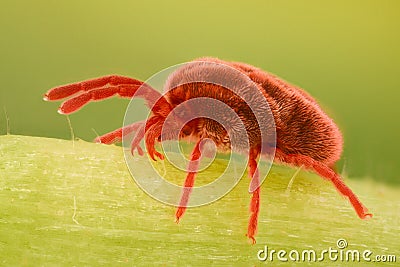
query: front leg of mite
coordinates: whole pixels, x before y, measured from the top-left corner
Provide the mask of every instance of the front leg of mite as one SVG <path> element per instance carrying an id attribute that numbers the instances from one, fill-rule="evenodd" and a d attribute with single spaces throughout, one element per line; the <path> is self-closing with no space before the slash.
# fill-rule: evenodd
<path id="1" fill-rule="evenodd" d="M 259 154 L 259 149 L 255 148 L 250 149 L 248 166 L 249 170 L 249 176 L 252 180 L 251 179 L 251 184 L 257 186 L 255 190 L 252 192 L 252 196 L 249 209 L 250 209 L 250 217 L 248 225 L 247 237 L 251 239 L 252 243 L 254 244 L 256 243 L 255 236 L 257 232 L 258 220 L 259 211 L 260 203 L 260 184 L 259 171 L 257 165 L 257 158 Z"/>

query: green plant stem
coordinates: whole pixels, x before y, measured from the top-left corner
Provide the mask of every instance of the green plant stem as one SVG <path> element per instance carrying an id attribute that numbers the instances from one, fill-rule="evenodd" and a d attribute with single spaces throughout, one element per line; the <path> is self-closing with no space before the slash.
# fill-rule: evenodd
<path id="1" fill-rule="evenodd" d="M 257 252 L 266 245 L 271 249 L 300 250 L 313 248 L 318 251 L 331 247 L 336 248 L 337 239 L 346 238 L 349 249 L 370 250 L 375 254 L 395 254 L 400 256 L 399 235 L 400 189 L 378 184 L 369 181 L 346 179 L 346 183 L 355 191 L 364 203 L 375 214 L 371 220 L 360 220 L 355 213 L 347 200 L 340 196 L 330 183 L 311 173 L 301 170 L 291 184 L 290 191 L 286 191 L 290 180 L 297 169 L 274 165 L 261 189 L 261 211 L 256 245 L 251 245 L 245 236 L 249 211 L 248 179 L 244 177 L 232 191 L 219 201 L 199 208 L 189 208 L 179 224 L 174 223 L 175 208 L 161 203 L 148 196 L 134 183 L 125 164 L 121 147 L 95 144 L 79 140 L 73 146 L 71 141 L 32 137 L 7 135 L 0 138 L 0 265 L 5 266 L 69 266 L 96 265 L 157 266 L 211 266 L 257 266 L 267 264 L 257 259 Z M 184 177 L 175 177 L 177 184 L 184 182 Z M 335 264 L 326 259 L 321 263 Z"/>

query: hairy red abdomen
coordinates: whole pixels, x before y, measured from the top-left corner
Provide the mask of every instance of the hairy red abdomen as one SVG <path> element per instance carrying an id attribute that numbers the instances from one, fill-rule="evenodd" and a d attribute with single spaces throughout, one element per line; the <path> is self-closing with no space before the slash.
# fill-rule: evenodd
<path id="1" fill-rule="evenodd" d="M 273 114 L 280 119 L 276 119 L 277 127 L 277 147 L 287 154 L 299 154 L 308 156 L 329 166 L 335 163 L 340 157 L 342 151 L 343 141 L 341 133 L 339 129 L 330 117 L 322 110 L 314 99 L 301 89 L 291 85 L 284 81 L 272 75 L 258 69 L 254 68 L 254 70 L 248 73 L 249 77 L 254 81 L 262 86 L 262 87 L 274 100 L 279 109 Z"/>
<path id="2" fill-rule="evenodd" d="M 262 92 L 268 103 L 274 117 L 277 134 L 276 147 L 286 154 L 298 154 L 310 157 L 331 167 L 340 157 L 342 150 L 342 136 L 339 129 L 330 117 L 328 117 L 311 96 L 302 90 L 258 68 L 242 63 L 228 62 L 213 58 L 201 58 L 193 62 L 199 61 L 198 67 L 186 66 L 172 74 L 169 79 L 171 84 L 181 80 L 183 76 L 194 75 L 202 72 L 203 67 L 201 62 L 212 62 L 230 66 L 243 73 L 251 79 Z M 231 90 L 224 90 L 219 86 L 211 84 L 202 86 L 190 84 L 186 84 L 166 93 L 170 103 L 175 106 L 192 98 L 202 97 L 211 97 L 227 103 L 239 113 L 245 109 L 247 105 L 239 99 L 233 98 Z M 246 112 L 247 116 L 244 120 L 245 125 L 257 125 L 255 117 Z M 249 136 L 250 144 L 255 144 L 259 138 Z M 217 75 L 222 75 L 225 73 L 217 73 Z M 248 131 L 251 136 L 255 134 Z M 246 127 L 248 130 L 252 127 Z"/>

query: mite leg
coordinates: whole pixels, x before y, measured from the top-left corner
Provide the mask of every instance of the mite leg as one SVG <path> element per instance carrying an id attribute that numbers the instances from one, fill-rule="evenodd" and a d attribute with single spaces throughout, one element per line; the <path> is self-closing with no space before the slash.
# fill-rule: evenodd
<path id="1" fill-rule="evenodd" d="M 72 96 L 76 94 L 78 95 L 62 103 L 62 104 L 58 111 L 62 114 L 69 114 L 78 110 L 91 101 L 96 101 L 108 98 L 117 95 L 124 98 L 141 97 L 145 99 L 149 107 L 152 107 L 152 110 L 160 112 L 170 112 L 170 105 L 160 93 L 141 81 L 121 76 L 112 75 L 71 84 L 53 88 L 46 93 L 44 99 L 47 100 L 58 100 Z"/>
<path id="2" fill-rule="evenodd" d="M 176 219 L 177 224 L 183 215 L 186 209 L 190 194 L 192 190 L 192 188 L 194 184 L 195 176 L 197 172 L 199 164 L 199 161 L 201 157 L 200 145 L 202 140 L 199 140 L 196 144 L 191 154 L 191 157 L 188 168 L 188 171 L 184 185 L 181 198 L 180 203 L 175 215 Z"/>
<path id="3" fill-rule="evenodd" d="M 140 121 L 124 127 L 115 130 L 111 132 L 96 138 L 95 142 L 99 143 L 110 144 L 122 141 L 122 137 L 127 135 L 135 131 L 137 132 L 131 142 L 131 152 L 133 155 L 136 148 L 140 156 L 144 154 L 142 149 L 140 145 L 141 140 L 144 138 L 146 131 L 150 131 L 155 124 L 161 120 L 161 118 L 157 116 L 152 116 L 149 120 L 145 121 Z M 157 152 L 156 152 L 160 158 L 163 156 Z M 152 147 L 154 151 L 154 141 Z M 156 153 L 152 152 L 154 153 L 150 155 L 154 155 Z M 154 159 L 154 156 L 151 157 Z"/>
<path id="4" fill-rule="evenodd" d="M 145 154 L 140 146 L 140 143 L 144 136 L 144 132 L 145 124 L 142 120 L 141 122 L 135 123 L 122 128 L 117 129 L 113 131 L 102 136 L 96 138 L 94 141 L 98 143 L 109 144 L 115 143 L 121 141 L 123 136 L 127 135 L 131 132 L 136 131 L 136 133 L 131 143 L 131 154 L 134 155 L 135 148 L 137 150 L 139 155 L 142 156 Z"/>
<path id="5" fill-rule="evenodd" d="M 277 159 L 287 163 L 299 166 L 303 164 L 305 168 L 313 170 L 326 179 L 332 182 L 336 188 L 343 196 L 347 197 L 355 210 L 358 216 L 362 219 L 368 218 L 372 217 L 372 214 L 368 212 L 368 210 L 361 202 L 348 186 L 344 183 L 340 176 L 337 174 L 330 168 L 324 164 L 313 159 L 307 156 L 291 154 L 286 154 L 282 151 L 276 148 L 276 157 Z"/>
<path id="6" fill-rule="evenodd" d="M 126 98 L 131 98 L 134 96 L 138 97 L 142 97 L 146 99 L 148 103 L 148 105 L 152 107 L 155 102 L 157 101 L 158 97 L 163 98 L 158 92 L 151 90 L 140 85 L 118 85 L 114 86 L 110 86 L 102 88 L 93 89 L 87 92 L 81 94 L 63 102 L 58 111 L 59 113 L 64 114 L 69 114 L 74 112 L 80 109 L 86 104 L 91 101 L 97 101 L 112 97 L 113 96 L 118 94 L 120 96 Z M 147 93 L 136 94 L 136 93 L 140 87 L 140 91 L 146 91 Z"/>
<path id="7" fill-rule="evenodd" d="M 115 130 L 111 132 L 96 138 L 95 142 L 101 143 L 108 144 L 119 142 L 122 140 L 122 137 L 127 135 L 136 130 L 136 134 L 132 140 L 131 145 L 131 150 L 132 154 L 137 148 L 139 155 L 143 155 L 143 151 L 139 144 L 144 137 L 146 132 L 152 130 L 153 135 L 157 135 L 157 131 L 155 131 L 153 126 L 158 123 L 163 122 L 162 118 L 158 116 L 153 116 L 146 121 L 140 121 L 124 127 Z M 154 148 L 154 142 L 147 147 L 153 147 L 152 151 Z M 162 157 L 162 155 L 157 152 L 157 156 Z M 154 155 L 154 152 L 150 155 Z"/>
<path id="8" fill-rule="evenodd" d="M 156 122 L 152 123 L 151 122 L 146 125 L 146 132 L 145 130 L 146 136 L 145 142 L 147 150 L 147 151 L 150 156 L 153 160 L 156 160 L 156 157 L 160 158 L 162 161 L 165 157 L 155 149 L 155 144 L 156 140 L 158 140 L 162 132 L 163 125 L 165 121 L 159 118 Z"/>
<path id="9" fill-rule="evenodd" d="M 107 85 L 116 86 L 114 85 L 128 84 L 141 86 L 144 83 L 138 80 L 116 75 L 107 76 L 91 79 L 80 82 L 65 85 L 52 88 L 45 94 L 44 99 L 47 100 L 59 100 L 73 95 L 79 92 L 89 91 L 93 89 L 97 89 L 103 87 Z"/>
<path id="10" fill-rule="evenodd" d="M 122 141 L 122 137 L 127 135 L 131 133 L 132 132 L 136 131 L 142 126 L 145 124 L 145 121 L 140 121 L 115 130 L 111 132 L 105 134 L 96 138 L 94 141 L 98 143 L 109 144 L 117 143 Z"/>
<path id="11" fill-rule="evenodd" d="M 260 186 L 259 171 L 257 167 L 257 162 L 256 160 L 260 152 L 255 148 L 250 149 L 248 166 L 249 168 L 249 176 L 252 180 L 251 183 L 258 185 L 257 189 L 253 191 L 251 200 L 250 205 L 250 213 L 251 213 L 248 225 L 247 237 L 251 239 L 253 244 L 257 243 L 256 242 L 255 237 L 257 230 L 258 222 L 258 218 L 260 203 Z"/>
<path id="12" fill-rule="evenodd" d="M 134 137 L 131 142 L 131 151 L 132 155 L 134 154 L 134 150 L 137 149 L 139 154 L 139 155 L 143 155 L 143 152 L 140 146 L 141 139 L 142 140 L 145 136 L 145 134 L 149 132 L 154 135 L 154 134 L 157 135 L 156 131 L 151 131 L 153 130 L 155 125 L 157 124 L 161 124 L 162 126 L 163 120 L 161 117 L 157 116 L 152 116 L 146 121 L 137 122 L 138 126 L 136 131 L 136 135 Z M 147 137 L 146 138 L 146 146 L 148 150 L 149 155 L 151 156 L 154 161 L 155 159 L 154 155 L 158 156 L 161 159 L 163 159 L 163 155 L 155 151 L 154 144 L 154 140 L 149 146 L 149 141 L 151 138 L 151 136 Z M 135 127 L 136 129 L 136 124 Z"/>

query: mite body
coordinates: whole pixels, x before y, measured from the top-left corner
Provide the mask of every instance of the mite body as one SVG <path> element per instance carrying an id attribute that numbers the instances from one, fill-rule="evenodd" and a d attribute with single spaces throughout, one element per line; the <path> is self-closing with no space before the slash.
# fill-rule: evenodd
<path id="1" fill-rule="evenodd" d="M 143 97 L 151 110 L 151 116 L 145 121 L 138 122 L 99 137 L 96 141 L 103 143 L 112 143 L 120 141 L 123 135 L 135 131 L 135 136 L 132 142 L 132 153 L 136 148 L 140 154 L 144 154 L 138 143 L 144 138 L 147 150 L 151 158 L 163 159 L 163 155 L 154 149 L 155 143 L 169 139 L 179 139 L 187 137 L 196 140 L 180 203 L 176 213 L 177 222 L 181 218 L 185 211 L 198 167 L 198 161 L 202 155 L 202 140 L 209 139 L 213 140 L 219 150 L 236 150 L 243 151 L 246 144 L 242 141 L 248 138 L 249 175 L 253 180 L 258 180 L 257 158 L 268 150 L 270 144 L 261 137 L 261 132 L 276 126 L 275 160 L 312 170 L 331 182 L 343 196 L 347 197 L 358 215 L 362 219 L 372 216 L 355 195 L 344 183 L 339 175 L 331 168 L 340 157 L 342 150 L 342 135 L 332 119 L 327 116 L 312 97 L 301 89 L 293 86 L 275 76 L 250 65 L 234 62 L 228 62 L 213 58 L 201 58 L 188 63 L 170 75 L 165 85 L 165 94 L 161 94 L 143 82 L 130 78 L 113 75 L 62 86 L 51 89 L 45 96 L 45 100 L 58 100 L 73 96 L 61 105 L 59 112 L 65 115 L 74 112 L 90 101 L 103 99 L 116 95 L 123 97 Z M 249 222 L 247 236 L 255 243 L 260 202 L 260 186 L 252 192 Z M 222 102 L 236 113 L 237 117 L 227 115 L 223 108 L 208 107 L 207 104 L 184 106 L 187 101 L 200 98 L 210 98 Z M 192 117 L 200 111 L 223 118 L 224 123 L 205 117 Z M 223 81 L 230 86 L 207 82 L 214 77 Z M 265 116 L 255 116 L 254 105 L 259 113 L 272 114 L 272 118 Z M 240 124 L 244 126 L 245 131 L 237 131 Z M 248 88 L 256 88 L 258 95 Z M 172 134 L 178 129 L 179 135 Z M 173 120 L 168 120 L 167 116 L 172 116 Z"/>

